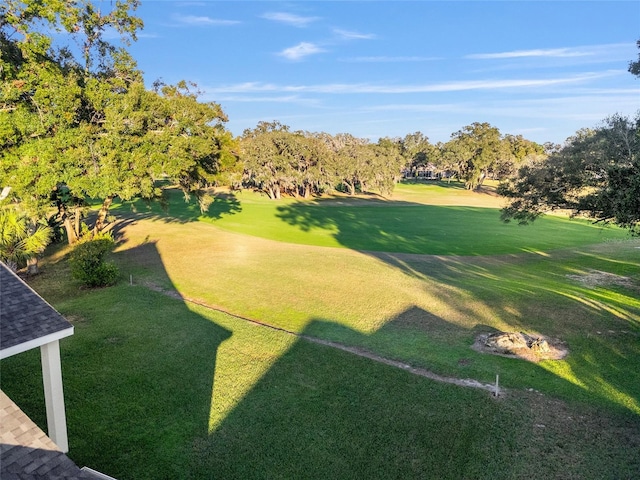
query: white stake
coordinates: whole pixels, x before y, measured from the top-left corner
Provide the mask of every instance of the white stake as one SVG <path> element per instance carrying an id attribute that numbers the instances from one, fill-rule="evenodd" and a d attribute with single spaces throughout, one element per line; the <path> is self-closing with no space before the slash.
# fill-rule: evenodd
<path id="1" fill-rule="evenodd" d="M 133 283 L 132 278 L 132 274 L 130 274 L 130 284 L 132 287 Z"/>
<path id="2" fill-rule="evenodd" d="M 499 396 L 499 376 L 500 375 L 496 374 L 496 378 L 495 389 L 494 396 Z"/>

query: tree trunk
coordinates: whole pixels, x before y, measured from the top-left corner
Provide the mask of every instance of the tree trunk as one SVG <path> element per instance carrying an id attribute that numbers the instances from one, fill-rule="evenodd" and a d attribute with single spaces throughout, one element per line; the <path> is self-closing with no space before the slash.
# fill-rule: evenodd
<path id="1" fill-rule="evenodd" d="M 355 185 L 347 181 L 344 181 L 344 182 L 347 187 L 349 195 L 355 195 Z"/>
<path id="2" fill-rule="evenodd" d="M 28 258 L 27 263 L 27 271 L 28 275 L 34 275 L 38 274 L 39 271 L 38 266 L 38 260 L 37 256 L 33 255 L 35 256 Z"/>
<path id="3" fill-rule="evenodd" d="M 68 244 L 74 244 L 78 239 L 73 225 L 70 217 L 65 213 L 63 217 L 63 223 L 67 236 Z"/>
<path id="4" fill-rule="evenodd" d="M 108 212 L 113 200 L 114 196 L 111 195 L 106 197 L 102 205 L 97 217 L 92 233 L 95 237 L 95 235 L 103 230 Z"/>
<path id="5" fill-rule="evenodd" d="M 80 207 L 75 207 L 74 210 L 74 231 L 77 239 L 81 236 L 81 211 Z"/>
<path id="6" fill-rule="evenodd" d="M 67 209 L 61 202 L 58 206 L 58 214 L 61 219 L 67 235 L 68 244 L 70 245 L 76 242 L 78 238 Z"/>

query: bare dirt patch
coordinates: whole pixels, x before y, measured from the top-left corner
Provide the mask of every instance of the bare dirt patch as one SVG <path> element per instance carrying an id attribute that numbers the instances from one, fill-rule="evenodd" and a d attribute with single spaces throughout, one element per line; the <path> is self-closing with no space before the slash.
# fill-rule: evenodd
<path id="1" fill-rule="evenodd" d="M 537 362 L 541 360 L 559 360 L 565 358 L 569 352 L 566 344 L 561 340 L 541 335 L 531 335 L 518 332 L 499 332 L 490 334 L 484 333 L 477 336 L 472 348 L 479 352 L 502 356 L 510 358 L 517 358 L 526 360 L 532 362 Z"/>
<path id="2" fill-rule="evenodd" d="M 590 288 L 601 286 L 615 285 L 630 288 L 637 288 L 631 278 L 597 270 L 590 269 L 586 272 L 581 274 L 571 274 L 566 277 Z"/>

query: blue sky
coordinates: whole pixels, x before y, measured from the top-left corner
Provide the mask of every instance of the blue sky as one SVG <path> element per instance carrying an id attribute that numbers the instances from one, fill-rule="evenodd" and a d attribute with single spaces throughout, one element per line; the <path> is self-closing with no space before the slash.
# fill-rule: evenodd
<path id="1" fill-rule="evenodd" d="M 629 62 L 639 58 L 635 42 L 640 38 L 640 1 L 535 1 L 468 2 L 402 1 L 298 1 L 200 1 L 178 2 L 143 0 L 137 12 L 146 26 L 131 50 L 150 85 L 158 77 L 170 84 L 182 79 L 196 82 L 204 93 L 203 99 L 219 102 L 229 117 L 228 128 L 236 135 L 262 121 L 278 120 L 294 129 L 334 134 L 343 132 L 375 140 L 383 136 L 400 136 L 420 130 L 433 142 L 449 140 L 451 133 L 474 122 L 488 122 L 505 134 L 521 134 L 532 141 L 561 143 L 581 127 L 592 127 L 611 114 L 633 115 L 640 107 L 640 81 L 627 72 Z"/>

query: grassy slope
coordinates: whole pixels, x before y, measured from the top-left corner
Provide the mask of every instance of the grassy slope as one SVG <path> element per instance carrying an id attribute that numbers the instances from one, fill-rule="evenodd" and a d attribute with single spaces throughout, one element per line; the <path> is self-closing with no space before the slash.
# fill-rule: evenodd
<path id="1" fill-rule="evenodd" d="M 507 386 L 533 388 L 566 398 L 620 406 L 640 413 L 640 372 L 623 368 L 626 361 L 640 363 L 640 304 L 636 291 L 610 285 L 588 289 L 566 276 L 595 269 L 632 277 L 638 275 L 637 241 L 613 241 L 593 246 L 581 246 L 584 241 L 598 242 L 603 234 L 596 227 L 550 218 L 582 231 L 583 237 L 544 232 L 538 236 L 539 222 L 530 227 L 512 226 L 517 230 L 527 230 L 532 242 L 540 242 L 547 253 L 484 257 L 439 257 L 352 251 L 344 248 L 315 248 L 259 239 L 214 228 L 202 222 L 189 223 L 187 228 L 158 219 L 127 226 L 128 241 L 122 246 L 121 261 L 141 281 L 158 282 L 158 269 L 166 269 L 172 281 L 163 286 L 176 288 L 188 296 L 287 329 L 367 348 L 382 354 L 451 375 L 490 381 L 499 373 Z M 573 354 L 565 362 L 543 362 L 537 365 L 479 354 L 468 349 L 476 333 L 519 330 L 557 337 L 567 342 Z M 441 202 L 469 202 L 469 192 L 435 188 L 429 185 L 421 199 L 423 203 L 434 195 Z M 272 232 L 281 224 L 274 209 L 269 215 L 244 218 L 270 225 Z M 248 194 L 249 201 L 241 201 L 244 215 L 255 205 L 274 205 Z M 362 210 L 363 201 L 356 201 L 356 206 L 326 207 L 325 211 Z M 553 251 L 558 236 L 575 243 L 573 247 Z M 392 208 L 380 203 L 378 210 L 386 211 Z M 154 261 L 156 248 L 163 262 Z M 486 222 L 499 229 L 503 226 L 497 222 Z M 622 233 L 613 229 L 608 231 L 615 237 Z M 362 237 L 369 241 L 374 235 Z"/>
<path id="2" fill-rule="evenodd" d="M 79 292 L 64 279 L 65 264 L 53 255 L 34 285 L 76 324 L 76 335 L 63 343 L 63 361 L 73 459 L 121 478 L 613 478 L 632 478 L 640 468 L 639 374 L 640 354 L 640 307 L 636 290 L 608 285 L 589 289 L 565 277 L 594 268 L 638 279 L 637 241 L 614 242 L 545 253 L 476 258 L 387 255 L 288 244 L 236 234 L 184 216 L 169 224 L 160 218 L 128 222 L 116 259 L 138 286 L 122 285 L 93 292 Z M 448 374 L 490 381 L 499 372 L 504 386 L 533 388 L 546 394 L 513 389 L 508 397 L 496 402 L 483 393 L 440 384 L 244 322 L 157 294 L 141 286 L 144 282 L 158 285 L 292 330 L 357 345 Z M 572 353 L 566 361 L 537 364 L 477 354 L 468 348 L 475 333 L 496 328 L 535 331 L 567 339 Z M 40 425 L 44 423 L 37 354 L 27 354 L 2 361 L 2 386 Z M 440 203 L 466 202 L 449 189 L 437 191 Z M 425 202 L 419 186 L 400 193 Z M 273 216 L 245 218 L 283 224 Z M 242 199 L 243 214 L 251 209 Z"/>
<path id="3" fill-rule="evenodd" d="M 57 305 L 75 323 L 76 335 L 62 344 L 68 418 L 72 459 L 122 479 L 239 478 L 576 478 L 631 478 L 639 467 L 640 419 L 627 415 L 613 415 L 589 407 L 573 408 L 535 393 L 521 392 L 498 401 L 479 391 L 432 382 L 399 370 L 256 326 L 137 287 L 124 285 L 84 294 Z M 3 387 L 39 424 L 44 424 L 42 398 L 38 375 L 38 355 L 34 352 L 3 361 Z"/>

